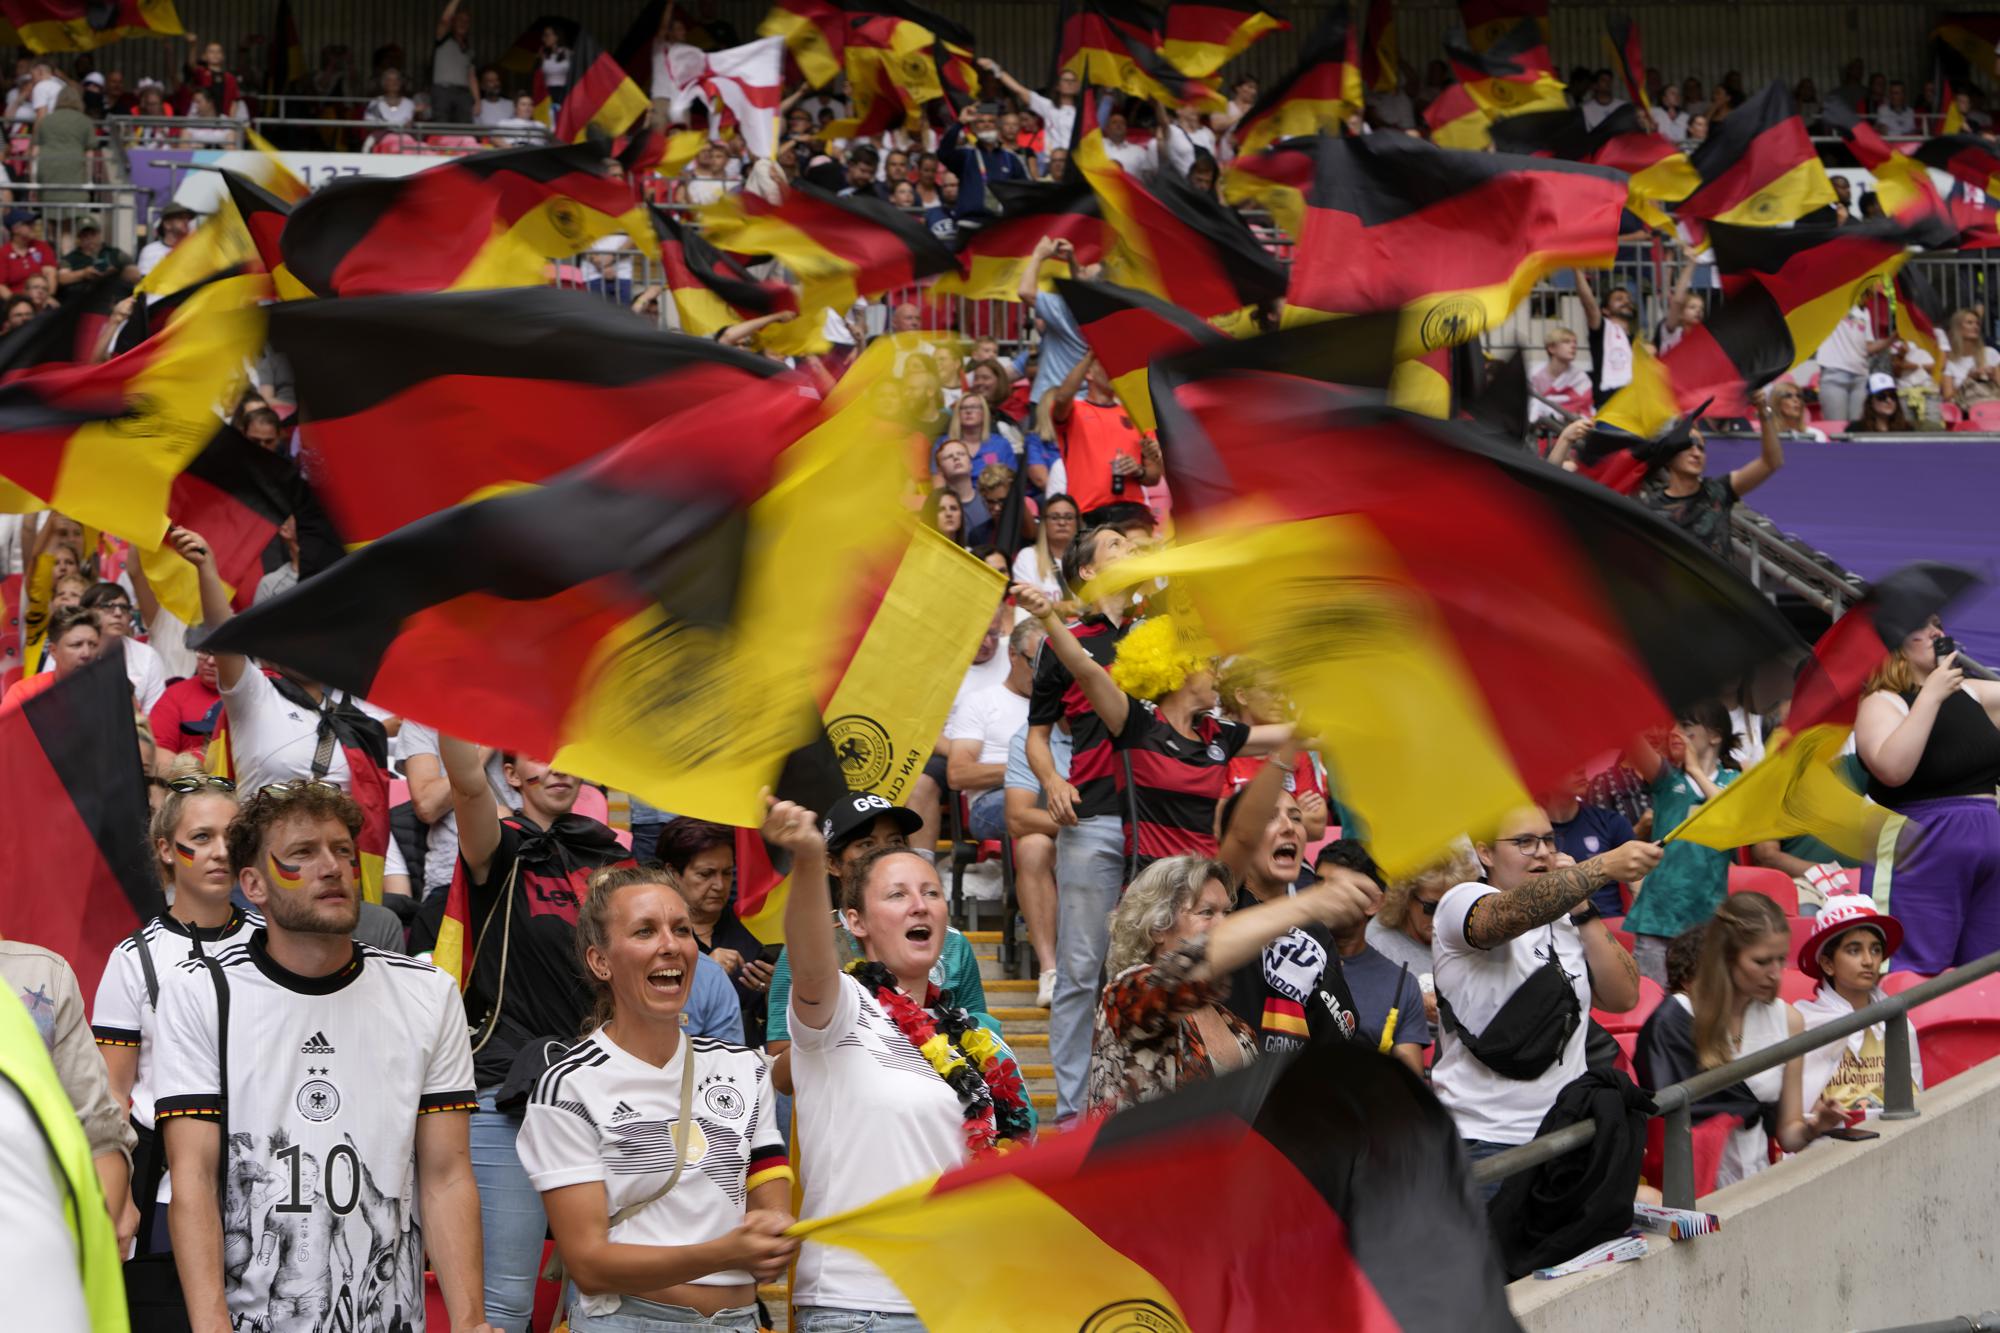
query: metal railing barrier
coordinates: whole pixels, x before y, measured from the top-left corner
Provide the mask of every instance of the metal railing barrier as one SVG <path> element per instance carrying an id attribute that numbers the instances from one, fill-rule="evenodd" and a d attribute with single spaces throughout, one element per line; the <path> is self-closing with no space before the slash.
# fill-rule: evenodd
<path id="1" fill-rule="evenodd" d="M 1828 1023 L 1651 1093 L 1665 1131 L 1661 1189 L 1667 1207 L 1693 1210 L 1695 1199 L 1691 1108 L 1696 1102 L 1734 1084 L 1879 1023 L 1884 1023 L 1884 1121 L 1918 1117 L 1911 1078 L 1909 1010 L 2000 971 L 2000 950 Z M 1472 1168 L 1476 1184 L 1489 1184 L 1544 1164 L 1590 1143 L 1597 1133 L 1595 1121 L 1582 1121 L 1482 1160 Z"/>

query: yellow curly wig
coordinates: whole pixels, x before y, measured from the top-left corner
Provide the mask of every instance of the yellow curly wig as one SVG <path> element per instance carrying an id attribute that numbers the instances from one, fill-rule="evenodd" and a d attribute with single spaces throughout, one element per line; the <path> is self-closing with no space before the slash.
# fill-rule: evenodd
<path id="1" fill-rule="evenodd" d="M 1172 616 L 1147 617 L 1130 630 L 1119 644 L 1116 659 L 1110 670 L 1112 681 L 1129 694 L 1142 700 L 1157 701 L 1181 687 L 1192 674 L 1213 669 L 1212 661 L 1190 651 L 1182 644 Z"/>

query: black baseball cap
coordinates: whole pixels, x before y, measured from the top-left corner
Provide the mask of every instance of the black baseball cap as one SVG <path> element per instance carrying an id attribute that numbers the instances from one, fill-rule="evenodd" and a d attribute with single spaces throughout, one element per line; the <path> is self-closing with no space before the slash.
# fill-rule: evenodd
<path id="1" fill-rule="evenodd" d="M 895 805 L 884 797 L 870 793 L 854 793 L 838 801 L 821 818 L 821 833 L 830 854 L 837 854 L 841 848 L 863 834 L 880 817 L 885 814 L 893 816 L 899 829 L 906 837 L 917 832 L 923 823 L 921 817 L 907 808 Z"/>

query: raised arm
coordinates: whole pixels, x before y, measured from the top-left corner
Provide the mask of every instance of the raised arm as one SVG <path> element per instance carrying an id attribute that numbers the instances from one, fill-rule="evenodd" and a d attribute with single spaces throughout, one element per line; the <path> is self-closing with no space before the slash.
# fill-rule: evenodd
<path id="1" fill-rule="evenodd" d="M 461 0 L 448 0 L 435 26 L 435 40 L 442 40 L 449 34 L 451 21 L 456 11 L 460 8 Z"/>
<path id="2" fill-rule="evenodd" d="M 1298 746 L 1295 738 L 1286 740 L 1278 749 L 1272 761 L 1261 766 L 1236 802 L 1227 826 L 1218 830 L 1218 858 L 1229 868 L 1236 882 L 1241 883 L 1262 842 L 1264 833 L 1277 811 L 1285 777 L 1291 772 L 1297 758 Z"/>
<path id="3" fill-rule="evenodd" d="M 205 628 L 212 631 L 233 616 L 229 593 L 217 572 L 212 550 L 200 535 L 188 529 L 175 526 L 168 529 L 168 539 L 179 556 L 194 566 L 197 572 L 201 609 Z M 252 669 L 246 657 L 232 653 L 215 653 L 218 685 L 224 689 L 233 688 L 246 669 Z"/>
<path id="4" fill-rule="evenodd" d="M 1523 885 L 1481 897 L 1468 912 L 1464 928 L 1465 940 L 1476 948 L 1487 949 L 1517 937 L 1570 913 L 1597 889 L 1614 882 L 1629 882 L 1648 874 L 1661 860 L 1662 849 L 1656 844 L 1634 840 L 1583 862 L 1529 877 Z"/>
<path id="5" fill-rule="evenodd" d="M 1040 272 L 1042 263 L 1051 256 L 1069 263 L 1074 271 L 1074 253 L 1070 242 L 1066 239 L 1044 236 L 1036 244 L 1024 269 L 1018 292 L 1022 303 L 1032 308 L 1040 292 Z"/>
<path id="6" fill-rule="evenodd" d="M 1088 353 L 1079 359 L 1062 381 L 1050 392 L 1050 413 L 1052 420 L 1059 423 L 1067 421 L 1072 414 L 1075 398 L 1084 383 L 1091 365 L 1095 359 L 1094 354 Z"/>
<path id="7" fill-rule="evenodd" d="M 768 842 L 792 854 L 791 887 L 784 918 L 786 949 L 792 972 L 792 1023 L 822 1031 L 831 1020 L 834 999 L 840 980 L 839 948 L 835 939 L 827 875 L 826 852 L 813 813 L 791 802 L 772 801 L 767 794 L 768 813 L 761 832 Z"/>
<path id="8" fill-rule="evenodd" d="M 1572 270 L 1578 297 L 1583 309 L 1587 328 L 1594 331 L 1602 327 L 1603 321 L 1603 313 L 1588 275 L 1581 270 Z"/>
<path id="9" fill-rule="evenodd" d="M 479 751 L 468 742 L 440 734 L 439 753 L 450 788 L 451 804 L 457 819 L 460 855 L 473 882 L 480 885 L 485 884 L 501 840 L 501 827 L 493 793 L 488 784 Z"/>
<path id="10" fill-rule="evenodd" d="M 1760 456 L 1729 473 L 1729 484 L 1739 500 L 1770 479 L 1784 464 L 1784 450 L 1773 409 L 1761 392 L 1753 399 L 1760 418 Z"/>
<path id="11" fill-rule="evenodd" d="M 1681 263 L 1668 299 L 1665 321 L 1666 328 L 1677 329 L 1684 327 L 1683 314 L 1686 298 L 1690 295 L 1697 265 L 1694 253 L 1683 243 L 1680 247 Z"/>
<path id="12" fill-rule="evenodd" d="M 1130 709 L 1130 696 L 1113 682 L 1108 672 L 1092 658 L 1055 612 L 1054 605 L 1040 589 L 1028 584 L 1015 584 L 1012 591 L 1017 606 L 1039 621 L 1047 632 L 1047 645 L 1071 673 L 1087 700 L 1114 737 L 1124 732 Z"/>

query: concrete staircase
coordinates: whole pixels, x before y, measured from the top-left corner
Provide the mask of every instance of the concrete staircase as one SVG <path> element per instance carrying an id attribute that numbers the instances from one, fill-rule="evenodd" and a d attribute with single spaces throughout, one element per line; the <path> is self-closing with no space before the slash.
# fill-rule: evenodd
<path id="1" fill-rule="evenodd" d="M 966 936 L 979 960 L 989 1013 L 1001 1023 L 1004 1037 L 1015 1055 L 1044 1128 L 1050 1127 L 1055 1112 L 1056 1092 L 1052 1067 L 1049 1062 L 1048 1011 L 1035 1005 L 1037 979 L 1013 979 L 1004 975 L 998 956 L 1002 932 L 996 931 L 966 931 Z"/>

